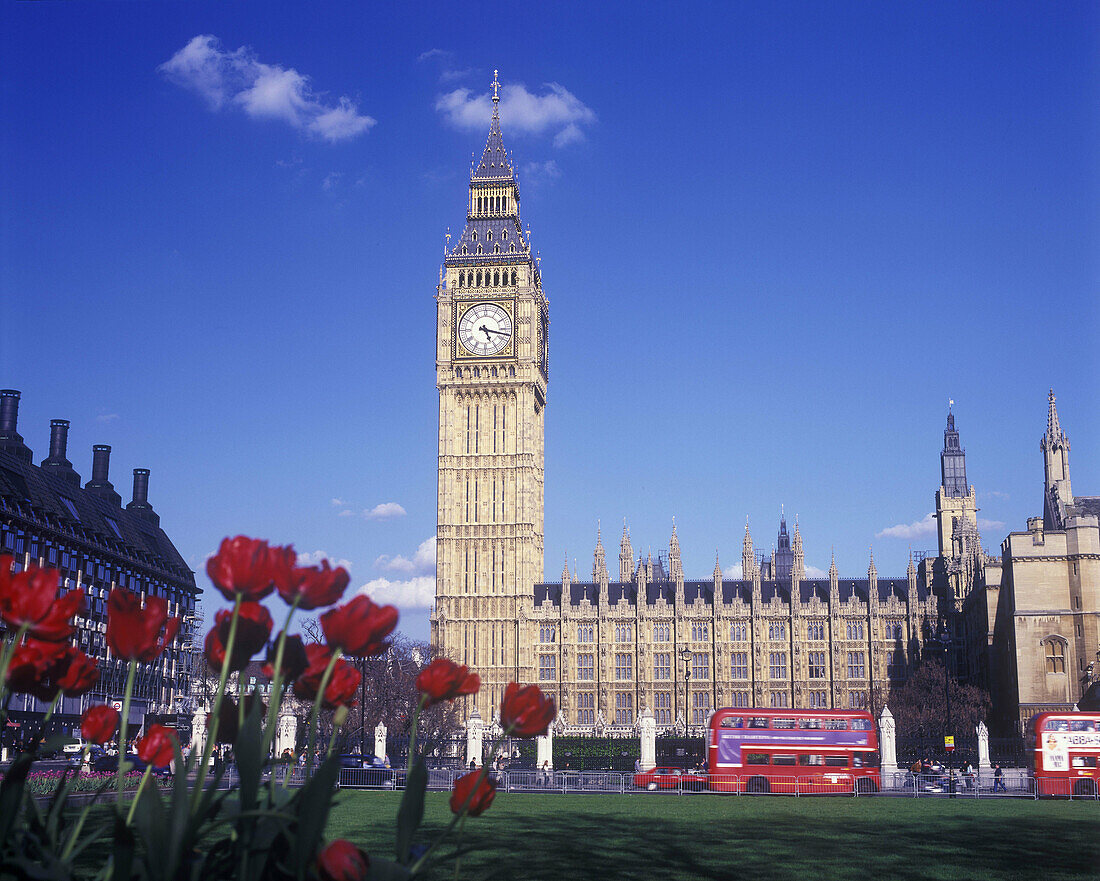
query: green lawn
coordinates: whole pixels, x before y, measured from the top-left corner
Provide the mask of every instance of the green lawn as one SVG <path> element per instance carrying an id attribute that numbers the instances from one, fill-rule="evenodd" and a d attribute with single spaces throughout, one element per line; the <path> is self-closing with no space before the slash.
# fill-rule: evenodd
<path id="1" fill-rule="evenodd" d="M 499 794 L 487 814 L 466 823 L 466 842 L 473 846 L 462 862 L 462 877 L 578 881 L 585 879 L 795 879 L 799 881 L 907 879 L 1056 881 L 1060 879 L 1100 878 L 1100 804 L 1094 801 L 966 800 L 883 798 L 682 796 L 660 794 L 604 795 Z M 394 822 L 400 793 L 339 792 L 328 827 L 329 837 L 346 837 L 369 851 L 392 859 Z M 446 793 L 429 793 L 421 841 L 442 829 L 450 817 Z M 430 877 L 452 878 L 453 862 L 444 859 L 448 872 L 438 868 Z"/>

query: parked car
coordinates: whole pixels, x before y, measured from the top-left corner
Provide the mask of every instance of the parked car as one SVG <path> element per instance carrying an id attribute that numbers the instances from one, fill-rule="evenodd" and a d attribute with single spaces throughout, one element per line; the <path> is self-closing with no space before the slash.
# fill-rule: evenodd
<path id="1" fill-rule="evenodd" d="M 401 789 L 405 787 L 406 773 L 405 769 L 394 769 L 388 766 L 385 760 L 373 755 L 343 754 L 340 757 L 341 769 L 339 781 L 341 786 L 371 788 Z"/>
<path id="2" fill-rule="evenodd" d="M 707 776 L 705 772 L 665 767 L 656 767 L 647 771 L 639 772 L 634 775 L 634 786 L 651 791 L 663 789 L 703 790 L 707 785 Z"/>
<path id="3" fill-rule="evenodd" d="M 103 753 L 99 757 L 92 760 L 92 771 L 97 772 L 114 772 L 118 771 L 119 757 Z M 144 772 L 148 765 L 135 754 L 131 753 L 126 756 L 126 761 L 132 765 L 132 771 Z M 152 774 L 159 777 L 172 777 L 171 765 L 152 768 Z"/>

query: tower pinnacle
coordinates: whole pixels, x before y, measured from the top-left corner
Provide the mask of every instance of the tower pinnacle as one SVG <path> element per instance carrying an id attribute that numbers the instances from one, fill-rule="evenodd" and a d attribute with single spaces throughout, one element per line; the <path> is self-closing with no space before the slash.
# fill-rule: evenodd
<path id="1" fill-rule="evenodd" d="M 494 104 L 494 116 L 497 116 L 498 112 L 497 107 L 499 103 L 499 91 L 500 85 L 498 79 L 498 70 L 494 69 L 494 78 L 491 87 L 493 91 L 492 100 Z"/>

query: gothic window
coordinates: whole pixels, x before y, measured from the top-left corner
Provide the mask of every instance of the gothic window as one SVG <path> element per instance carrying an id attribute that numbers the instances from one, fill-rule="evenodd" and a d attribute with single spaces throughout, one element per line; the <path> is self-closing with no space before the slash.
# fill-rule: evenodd
<path id="1" fill-rule="evenodd" d="M 744 621 L 736 621 L 731 624 L 730 631 L 730 641 L 745 641 L 747 637 L 747 623 Z"/>
<path id="2" fill-rule="evenodd" d="M 478 236 L 476 231 L 472 231 L 471 236 L 471 240 L 476 242 L 478 240 Z"/>
<path id="3" fill-rule="evenodd" d="M 464 255 L 468 255 L 468 248 L 465 244 L 464 246 L 463 244 L 461 253 Z"/>
<path id="4" fill-rule="evenodd" d="M 579 725 L 594 725 L 594 693 L 580 693 L 578 696 L 578 710 L 577 721 Z"/>
<path id="5" fill-rule="evenodd" d="M 507 239 L 507 231 L 506 229 L 501 231 L 501 238 L 505 240 Z"/>
<path id="6" fill-rule="evenodd" d="M 556 656 L 548 654 L 542 654 L 539 659 L 539 675 L 540 681 L 556 681 Z"/>
<path id="7" fill-rule="evenodd" d="M 709 680 L 709 655 L 706 653 L 693 653 L 692 658 L 692 678 L 699 680 Z"/>
<path id="8" fill-rule="evenodd" d="M 540 626 L 540 642 L 545 643 L 556 643 L 556 625 L 549 624 Z"/>
<path id="9" fill-rule="evenodd" d="M 773 621 L 769 623 L 769 639 L 774 640 L 786 640 L 786 623 L 781 621 Z"/>
<path id="10" fill-rule="evenodd" d="M 517 279 L 518 277 L 516 271 L 513 270 L 511 274 L 511 286 L 517 286 Z M 514 250 L 514 243 L 511 248 Z"/>
<path id="11" fill-rule="evenodd" d="M 864 637 L 864 630 L 863 623 L 858 621 L 848 621 L 846 627 L 847 640 L 862 640 Z"/>
<path id="12" fill-rule="evenodd" d="M 810 640 L 825 640 L 825 623 L 822 619 L 808 622 L 807 629 L 807 638 Z"/>
<path id="13" fill-rule="evenodd" d="M 616 642 L 630 642 L 633 638 L 633 628 L 631 624 L 627 623 L 615 624 L 615 638 Z"/>
<path id="14" fill-rule="evenodd" d="M 498 243 L 494 245 L 494 253 L 498 253 L 498 255 L 501 251 L 501 247 L 499 243 Z"/>
<path id="15" fill-rule="evenodd" d="M 633 724 L 633 695 L 629 693 L 616 693 L 616 710 L 615 725 L 629 725 Z"/>
<path id="16" fill-rule="evenodd" d="M 865 709 L 867 706 L 867 693 L 860 691 L 849 692 L 849 709 Z"/>
<path id="17" fill-rule="evenodd" d="M 711 706 L 711 697 L 709 692 L 696 692 L 692 694 L 693 710 L 693 724 L 700 725 L 705 724 L 710 714 Z"/>
<path id="18" fill-rule="evenodd" d="M 483 281 L 482 276 L 482 272 L 479 270 L 476 277 L 476 283 L 478 287 L 482 286 Z"/>
<path id="19" fill-rule="evenodd" d="M 499 272 L 494 272 L 493 277 L 493 285 L 498 287 L 500 283 Z"/>
<path id="20" fill-rule="evenodd" d="M 747 708 L 749 705 L 749 694 L 746 692 L 734 692 L 731 696 L 730 706 L 736 708 Z"/>
<path id="21" fill-rule="evenodd" d="M 594 640 L 594 630 L 593 625 L 589 624 L 578 625 L 578 643 L 592 643 Z"/>
<path id="22" fill-rule="evenodd" d="M 477 254 L 480 255 L 483 253 L 483 248 L 480 242 L 477 246 Z"/>
<path id="23" fill-rule="evenodd" d="M 622 681 L 630 681 L 632 678 L 633 656 L 628 653 L 618 653 L 615 657 L 615 679 Z"/>
<path id="24" fill-rule="evenodd" d="M 590 653 L 583 653 L 578 655 L 578 669 L 577 676 L 578 680 L 587 681 L 592 681 L 594 678 L 594 655 Z"/>
<path id="25" fill-rule="evenodd" d="M 1046 655 L 1046 672 L 1049 674 L 1065 673 L 1065 644 L 1061 639 L 1051 638 L 1043 643 Z"/>
<path id="26" fill-rule="evenodd" d="M 657 692 L 655 695 L 655 713 L 657 725 L 669 725 L 672 723 L 671 692 Z"/>
<path id="27" fill-rule="evenodd" d="M 886 639 L 901 640 L 904 638 L 904 630 L 902 622 L 898 621 L 888 621 L 886 625 Z"/>
<path id="28" fill-rule="evenodd" d="M 667 680 L 671 679 L 671 653 L 663 652 L 654 653 L 654 679 L 659 680 Z"/>
<path id="29" fill-rule="evenodd" d="M 848 679 L 862 679 L 866 677 L 865 657 L 863 652 L 848 652 L 847 658 L 848 660 Z"/>
<path id="30" fill-rule="evenodd" d="M 666 623 L 654 623 L 654 634 L 653 638 L 655 642 L 667 642 L 670 638 L 670 626 Z"/>
<path id="31" fill-rule="evenodd" d="M 693 622 L 691 627 L 692 641 L 704 641 L 708 640 L 708 624 L 705 622 Z"/>
<path id="32" fill-rule="evenodd" d="M 509 369 L 509 376 L 511 377 L 515 377 L 515 370 L 514 366 L 510 366 Z"/>
<path id="33" fill-rule="evenodd" d="M 787 656 L 785 652 L 771 652 L 769 659 L 769 674 L 771 679 L 776 680 L 782 680 L 787 678 Z"/>
<path id="34" fill-rule="evenodd" d="M 826 709 L 828 706 L 827 697 L 827 693 L 823 691 L 812 691 L 809 693 L 810 701 L 810 707 L 817 709 Z"/>
<path id="35" fill-rule="evenodd" d="M 486 232 L 486 240 L 488 241 L 492 241 L 493 239 L 493 235 L 491 230 Z"/>
<path id="36" fill-rule="evenodd" d="M 748 680 L 748 656 L 747 652 L 733 652 L 731 655 L 731 679 L 736 680 Z"/>
<path id="37" fill-rule="evenodd" d="M 773 708 L 786 708 L 788 705 L 788 696 L 786 691 L 772 691 L 770 694 L 769 705 Z"/>
<path id="38" fill-rule="evenodd" d="M 516 250 L 514 242 L 509 245 L 509 252 L 514 254 Z M 513 279 L 514 279 L 514 272 L 513 274 Z M 516 282 L 513 280 L 513 284 Z"/>
<path id="39" fill-rule="evenodd" d="M 458 276 L 458 287 L 462 288 L 464 286 L 465 274 L 461 271 Z"/>
<path id="40" fill-rule="evenodd" d="M 824 679 L 826 676 L 826 669 L 825 652 L 808 652 L 809 662 L 809 677 L 812 679 Z"/>

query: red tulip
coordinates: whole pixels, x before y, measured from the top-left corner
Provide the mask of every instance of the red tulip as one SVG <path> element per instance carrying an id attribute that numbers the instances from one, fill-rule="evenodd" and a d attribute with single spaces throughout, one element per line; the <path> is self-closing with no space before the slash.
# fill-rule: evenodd
<path id="1" fill-rule="evenodd" d="M 15 647 L 6 672 L 6 685 L 13 692 L 33 695 L 45 702 L 50 702 L 56 697 L 58 688 L 51 686 L 52 673 L 56 665 L 65 654 L 67 647 L 61 644 L 43 641 L 29 640 Z"/>
<path id="2" fill-rule="evenodd" d="M 297 678 L 305 671 L 309 664 L 304 644 L 300 635 L 288 635 L 285 640 L 282 665 L 282 682 L 290 682 Z M 275 677 L 274 665 L 280 636 L 276 636 L 269 647 L 266 658 L 266 662 L 263 666 L 261 671 L 268 679 L 273 681 Z"/>
<path id="3" fill-rule="evenodd" d="M 11 569 L 13 560 L 10 556 L 0 556 L 0 618 L 13 629 L 28 626 L 27 634 L 36 639 L 54 642 L 65 642 L 71 637 L 73 630 L 71 618 L 84 607 L 84 588 L 71 590 L 59 597 L 59 584 L 62 577 L 58 570 L 33 567 L 14 574 Z"/>
<path id="4" fill-rule="evenodd" d="M 158 724 L 152 724 L 145 735 L 138 739 L 136 743 L 137 756 L 145 763 L 154 767 L 162 767 L 168 765 L 173 759 L 175 754 L 176 732 L 170 727 Z"/>
<path id="5" fill-rule="evenodd" d="M 440 657 L 435 659 L 421 671 L 416 680 L 416 689 L 429 698 L 424 707 L 462 696 L 476 694 L 480 686 L 480 677 L 475 673 L 470 673 L 465 665 L 459 665 L 448 659 Z"/>
<path id="6" fill-rule="evenodd" d="M 276 585 L 280 595 L 289 605 L 298 597 L 298 607 L 305 610 L 310 610 L 334 604 L 341 599 L 350 581 L 350 577 L 346 569 L 342 567 L 331 569 L 328 560 L 323 560 L 320 567 L 299 567 L 293 569 L 288 583 Z"/>
<path id="7" fill-rule="evenodd" d="M 545 696 L 537 685 L 522 687 L 512 681 L 507 687 L 501 705 L 500 720 L 506 734 L 523 738 L 544 735 L 556 713 L 554 700 Z"/>
<path id="8" fill-rule="evenodd" d="M 160 656 L 177 634 L 181 623 L 180 617 L 167 617 L 168 602 L 164 597 L 149 596 L 143 609 L 139 597 L 123 588 L 113 588 L 108 596 L 108 616 L 106 638 L 108 646 L 117 657 L 149 663 Z"/>
<path id="9" fill-rule="evenodd" d="M 457 779 L 450 799 L 450 807 L 453 813 L 459 814 L 468 797 L 470 800 L 466 810 L 471 817 L 477 817 L 490 807 L 496 792 L 496 783 L 489 777 L 482 777 L 481 771 L 472 771 Z"/>
<path id="10" fill-rule="evenodd" d="M 336 663 L 332 671 L 323 699 L 323 708 L 334 709 L 339 706 L 354 706 L 355 696 L 361 680 L 361 674 L 350 664 L 340 658 Z M 305 646 L 306 655 L 309 663 L 304 673 L 295 681 L 293 689 L 295 695 L 303 700 L 312 701 L 316 699 L 323 675 L 332 657 L 332 651 L 329 647 L 319 644 L 310 644 Z"/>
<path id="11" fill-rule="evenodd" d="M 88 692 L 99 681 L 100 675 L 95 659 L 75 647 L 67 646 L 64 653 L 58 657 L 51 672 L 54 684 L 58 688 L 68 697 L 80 696 Z"/>
<path id="12" fill-rule="evenodd" d="M 318 874 L 323 881 L 362 881 L 366 878 L 370 863 L 368 855 L 347 840 L 339 839 L 332 842 L 319 853 L 317 861 Z"/>
<path id="13" fill-rule="evenodd" d="M 398 618 L 398 610 L 392 605 L 378 606 L 367 595 L 358 595 L 347 604 L 332 609 L 319 617 L 329 647 L 342 649 L 345 654 L 360 657 L 382 654 L 388 646 L 384 641 L 395 628 Z"/>
<path id="14" fill-rule="evenodd" d="M 82 716 L 81 729 L 82 738 L 87 742 L 99 744 L 107 743 L 112 737 L 119 724 L 120 713 L 112 707 L 107 705 L 96 705 L 88 708 Z"/>
<path id="15" fill-rule="evenodd" d="M 229 670 L 236 671 L 244 669 L 254 655 L 264 647 L 273 627 L 273 620 L 267 608 L 256 602 L 247 601 L 240 604 L 232 658 L 229 663 Z M 225 658 L 225 650 L 228 639 L 233 614 L 231 610 L 221 610 L 216 613 L 214 626 L 209 632 L 205 641 L 205 656 L 212 669 L 220 674 Z"/>
<path id="16" fill-rule="evenodd" d="M 277 585 L 283 588 L 289 584 L 296 559 L 292 546 L 270 547 L 266 541 L 238 536 L 223 539 L 217 554 L 207 561 L 207 573 L 214 585 L 228 600 L 233 601 L 239 596 L 244 600 L 257 601 L 270 594 Z"/>

